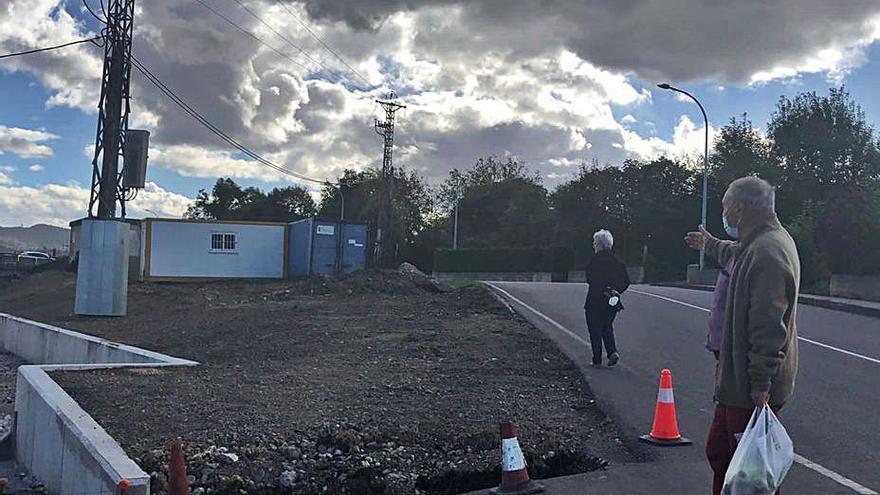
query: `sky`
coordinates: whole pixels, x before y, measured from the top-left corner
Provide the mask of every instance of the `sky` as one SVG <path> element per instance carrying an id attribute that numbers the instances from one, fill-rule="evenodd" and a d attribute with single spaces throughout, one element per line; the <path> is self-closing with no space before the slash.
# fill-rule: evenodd
<path id="1" fill-rule="evenodd" d="M 406 108 L 396 115 L 394 165 L 415 171 L 432 184 L 440 184 L 452 168 L 467 168 L 484 155 L 515 156 L 539 171 L 549 189 L 575 175 L 583 162 L 619 166 L 625 159 L 699 155 L 705 127 L 696 105 L 655 85 L 666 81 L 697 96 L 708 112 L 712 135 L 732 117 L 748 113 L 756 128 L 764 129 L 780 96 L 846 85 L 873 125 L 880 125 L 880 102 L 873 96 L 880 80 L 880 1 L 848 0 L 845 8 L 826 0 L 707 1 L 703 0 L 380 0 L 140 0 L 136 5 L 133 55 L 164 83 L 225 133 L 285 168 L 321 180 L 333 180 L 346 170 L 380 166 L 383 142 L 373 129 L 374 119 L 383 117 L 374 100 L 393 91 Z M 88 43 L 49 52 L 0 60 L 0 227 L 45 223 L 63 226 L 87 213 L 103 51 Z M 181 216 L 200 189 L 209 189 L 220 176 L 263 189 L 299 184 L 318 192 L 318 188 L 246 159 L 184 113 L 137 72 L 132 72 L 130 128 L 151 131 L 147 187 L 127 206 L 129 216 Z M 0 55 L 97 36 L 102 26 L 78 0 L 0 0 Z M 100 17 L 101 0 L 87 0 Z"/>

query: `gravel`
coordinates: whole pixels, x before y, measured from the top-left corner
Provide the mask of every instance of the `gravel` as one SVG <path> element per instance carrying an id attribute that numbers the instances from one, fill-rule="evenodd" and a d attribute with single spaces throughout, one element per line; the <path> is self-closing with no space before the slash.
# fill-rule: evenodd
<path id="1" fill-rule="evenodd" d="M 167 490 L 168 444 L 178 436 L 184 440 L 193 494 L 276 493 L 430 494 L 461 493 L 496 485 L 499 479 L 499 421 L 513 420 L 534 478 L 578 473 L 634 459 L 619 440 L 617 427 L 598 409 L 579 370 L 537 330 L 502 306 L 483 287 L 450 288 L 431 283 L 418 273 L 368 272 L 339 279 L 185 284 L 137 284 L 129 287 L 129 316 L 110 320 L 72 316 L 73 284 L 70 274 L 49 272 L 16 282 L 0 296 L 0 310 L 200 362 L 201 366 L 185 369 L 123 369 L 57 374 L 53 375 L 153 478 L 153 493 Z"/>

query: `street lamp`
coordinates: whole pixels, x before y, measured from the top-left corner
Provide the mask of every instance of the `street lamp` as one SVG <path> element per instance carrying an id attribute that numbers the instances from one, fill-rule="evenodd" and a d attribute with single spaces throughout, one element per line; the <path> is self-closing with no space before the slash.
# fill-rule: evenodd
<path id="1" fill-rule="evenodd" d="M 699 101 L 692 95 L 686 91 L 672 86 L 667 83 L 663 83 L 656 85 L 662 89 L 674 91 L 685 95 L 694 101 L 701 110 L 704 120 L 705 137 L 704 144 L 704 168 L 702 190 L 702 206 L 701 223 L 705 229 L 707 226 L 707 206 L 708 184 L 708 173 L 709 169 L 708 162 L 708 138 L 709 134 L 708 123 L 708 119 L 705 110 Z M 700 259 L 699 266 L 701 272 L 704 269 L 705 263 L 705 250 L 700 250 Z"/>

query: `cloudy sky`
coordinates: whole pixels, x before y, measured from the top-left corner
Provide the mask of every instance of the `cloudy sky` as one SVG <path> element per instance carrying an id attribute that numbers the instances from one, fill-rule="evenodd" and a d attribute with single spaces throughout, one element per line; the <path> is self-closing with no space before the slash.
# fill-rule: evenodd
<path id="1" fill-rule="evenodd" d="M 748 112 L 757 126 L 764 127 L 778 97 L 845 83 L 873 123 L 880 123 L 880 105 L 872 91 L 880 82 L 880 1 L 848 0 L 845 8 L 826 0 L 460 0 L 141 0 L 137 5 L 134 55 L 176 93 L 231 136 L 288 169 L 320 179 L 334 179 L 347 167 L 374 167 L 381 161 L 381 140 L 371 125 L 380 115 L 373 99 L 394 90 L 407 109 L 398 113 L 396 164 L 416 171 L 435 184 L 453 167 L 466 167 L 487 154 L 518 156 L 540 170 L 550 188 L 572 175 L 585 160 L 618 165 L 624 158 L 692 154 L 701 150 L 703 126 L 697 107 L 655 86 L 665 80 L 697 94 L 710 114 L 710 132 L 733 116 Z M 87 44 L 47 53 L 0 60 L 0 225 L 63 224 L 86 213 L 101 66 L 101 50 Z M 129 207 L 130 216 L 181 215 L 199 188 L 209 188 L 219 176 L 230 176 L 240 183 L 266 188 L 293 183 L 292 179 L 242 157 L 181 111 L 139 74 L 133 71 L 131 127 L 152 131 L 148 187 Z M 0 0 L 0 54 L 66 42 L 96 35 L 101 27 L 78 0 Z M 100 0 L 89 2 L 100 13 Z"/>

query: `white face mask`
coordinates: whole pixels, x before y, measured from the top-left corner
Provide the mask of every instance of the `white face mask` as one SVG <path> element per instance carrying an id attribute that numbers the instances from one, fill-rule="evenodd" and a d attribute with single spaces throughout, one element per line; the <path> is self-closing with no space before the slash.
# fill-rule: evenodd
<path id="1" fill-rule="evenodd" d="M 732 239 L 739 239 L 739 233 L 738 228 L 730 225 L 728 221 L 726 216 L 722 215 L 723 224 L 726 232 Z"/>

